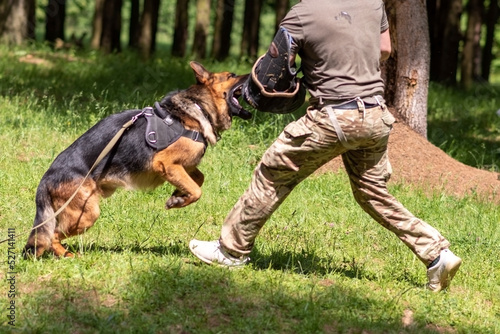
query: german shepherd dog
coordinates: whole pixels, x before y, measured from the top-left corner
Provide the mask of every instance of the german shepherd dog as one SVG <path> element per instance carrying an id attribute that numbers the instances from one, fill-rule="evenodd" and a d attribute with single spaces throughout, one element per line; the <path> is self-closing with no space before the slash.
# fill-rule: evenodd
<path id="1" fill-rule="evenodd" d="M 187 136 L 180 136 L 167 147 L 163 149 L 151 147 L 145 139 L 146 129 L 149 121 L 140 114 L 141 110 L 128 110 L 106 117 L 91 128 L 66 149 L 58 155 L 41 180 L 36 193 L 36 213 L 33 227 L 23 252 L 25 257 L 39 257 L 47 250 L 59 257 L 74 257 L 61 243 L 63 239 L 83 233 L 93 225 L 99 216 L 100 212 L 99 204 L 100 198 L 112 195 L 117 188 L 136 189 L 153 189 L 167 181 L 177 188 L 166 202 L 166 209 L 186 207 L 200 198 L 204 176 L 197 166 L 205 153 L 206 143 L 215 144 L 219 137 L 219 133 L 231 127 L 233 115 L 246 119 L 251 118 L 252 114 L 242 108 L 238 102 L 241 92 L 241 88 L 248 75 L 237 76 L 229 72 L 211 73 L 198 63 L 192 61 L 190 65 L 194 72 L 197 83 L 186 89 L 168 94 L 155 106 L 169 114 L 189 132 L 200 134 L 203 140 L 195 140 Z M 135 117 L 135 121 L 123 134 L 112 149 L 94 169 L 69 204 L 58 216 L 54 217 L 55 212 L 75 193 L 103 149 L 125 123 Z"/>

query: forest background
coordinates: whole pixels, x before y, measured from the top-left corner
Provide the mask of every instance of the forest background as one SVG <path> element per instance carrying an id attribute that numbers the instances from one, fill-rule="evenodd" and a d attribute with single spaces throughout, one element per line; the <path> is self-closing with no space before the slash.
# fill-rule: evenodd
<path id="1" fill-rule="evenodd" d="M 0 39 L 7 43 L 18 44 L 28 40 L 46 41 L 61 46 L 75 44 L 82 46 L 87 35 L 86 45 L 107 53 L 120 51 L 125 47 L 137 50 L 143 59 L 148 59 L 157 49 L 165 49 L 177 57 L 191 56 L 198 59 L 209 57 L 220 61 L 232 57 L 252 61 L 265 50 L 288 8 L 298 1 L 282 0 L 268 1 L 260 0 L 239 2 L 232 0 L 180 0 L 174 1 L 148 0 L 75 0 L 50 0 L 42 2 L 34 0 L 3 0 L 0 4 Z M 386 0 L 385 4 L 389 19 L 392 38 L 393 50 L 390 60 L 384 63 L 383 70 L 387 85 L 385 94 L 389 106 L 393 106 L 404 122 L 421 135 L 427 136 L 427 95 L 429 80 L 450 85 L 458 84 L 465 89 L 471 89 L 474 82 L 489 82 L 498 49 L 495 34 L 499 13 L 497 1 L 481 0 L 400 1 Z M 64 43 L 68 38 L 70 33 L 69 43 Z"/>

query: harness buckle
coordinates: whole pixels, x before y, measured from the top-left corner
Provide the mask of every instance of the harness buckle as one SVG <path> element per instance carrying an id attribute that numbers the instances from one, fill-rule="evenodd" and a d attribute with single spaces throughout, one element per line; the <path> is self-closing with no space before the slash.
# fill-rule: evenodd
<path id="1" fill-rule="evenodd" d="M 199 141 L 199 137 L 200 133 L 196 131 L 194 131 L 192 137 L 193 140 L 195 141 Z"/>
<path id="2" fill-rule="evenodd" d="M 146 107 L 139 113 L 133 116 L 131 120 L 133 124 L 134 123 L 135 123 L 138 118 L 144 115 L 144 116 L 149 117 L 153 114 L 151 114 L 152 109 L 151 107 Z M 149 110 L 150 108 L 151 110 Z"/>
<path id="3" fill-rule="evenodd" d="M 174 120 L 173 121 L 172 115 L 169 114 L 168 116 L 163 119 L 163 122 L 168 125 L 169 125 L 169 126 L 173 124 Z"/>
<path id="4" fill-rule="evenodd" d="M 156 143 L 157 141 L 157 135 L 155 131 L 152 131 L 147 134 L 147 140 L 151 143 Z"/>

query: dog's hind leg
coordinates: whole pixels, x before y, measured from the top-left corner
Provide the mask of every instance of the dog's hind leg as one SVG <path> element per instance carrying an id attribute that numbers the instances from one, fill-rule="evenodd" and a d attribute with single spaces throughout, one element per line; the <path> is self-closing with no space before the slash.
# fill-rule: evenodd
<path id="1" fill-rule="evenodd" d="M 33 256 L 38 257 L 42 255 L 45 251 L 50 249 L 56 223 L 51 197 L 48 189 L 45 183 L 41 183 L 37 189 L 36 198 L 36 212 L 32 230 L 23 251 L 23 257 L 26 258 Z"/>
<path id="2" fill-rule="evenodd" d="M 57 225 L 53 236 L 51 249 L 54 254 L 59 257 L 74 257 L 74 255 L 65 248 L 61 243 L 62 240 L 83 233 L 93 226 L 100 214 L 99 202 L 100 200 L 100 194 L 94 181 L 90 180 L 85 183 L 71 202 L 59 216 Z M 62 194 L 67 195 L 72 187 L 61 187 L 57 190 Z M 57 202 L 58 208 L 64 204 L 62 198 L 69 198 L 69 196 L 61 196 L 61 200 Z"/>
<path id="3" fill-rule="evenodd" d="M 56 222 L 55 218 L 49 219 L 54 213 L 51 206 L 43 208 L 37 208 L 37 212 L 35 217 L 34 228 L 31 232 L 27 242 L 23 250 L 23 256 L 25 259 L 32 256 L 36 257 L 40 257 L 43 253 L 51 248 Z M 37 226 L 47 220 L 47 221 L 44 225 L 37 228 Z"/>

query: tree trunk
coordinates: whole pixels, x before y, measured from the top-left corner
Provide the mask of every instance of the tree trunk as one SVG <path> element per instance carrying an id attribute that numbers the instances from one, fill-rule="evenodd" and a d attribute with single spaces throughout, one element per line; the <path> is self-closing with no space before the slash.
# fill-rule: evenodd
<path id="1" fill-rule="evenodd" d="M 28 27 L 27 38 L 33 40 L 37 39 L 36 38 L 35 32 L 36 22 L 36 0 L 27 0 L 28 6 Z"/>
<path id="2" fill-rule="evenodd" d="M 462 12 L 462 0 L 443 0 L 439 1 L 431 0 L 427 0 L 428 10 L 428 18 L 430 34 L 431 55 L 430 76 L 430 80 L 452 85 L 455 85 L 457 81 L 457 76 L 459 49 L 459 44 L 462 38 L 460 27 L 460 19 Z"/>
<path id="3" fill-rule="evenodd" d="M 144 7 L 141 18 L 141 29 L 139 41 L 139 49 L 142 59 L 148 59 L 155 50 L 155 46 L 157 27 L 159 8 L 160 4 L 160 0 L 144 0 Z"/>
<path id="4" fill-rule="evenodd" d="M 139 44 L 140 28 L 140 0 L 131 0 L 130 20 L 129 29 L 129 47 L 134 49 L 138 48 Z"/>
<path id="5" fill-rule="evenodd" d="M 402 120 L 418 133 L 425 137 L 427 136 L 427 102 L 429 78 L 430 46 L 428 31 L 427 13 L 424 1 L 409 1 L 387 0 L 386 5 L 391 31 L 393 52 L 390 61 L 385 64 L 387 91 L 386 97 L 389 106 L 394 106 Z"/>
<path id="6" fill-rule="evenodd" d="M 65 34 L 64 27 L 66 11 L 66 0 L 50 0 L 45 10 L 46 19 L 46 23 L 45 40 L 52 43 L 58 39 L 65 40 Z"/>
<path id="7" fill-rule="evenodd" d="M 468 22 L 465 37 L 462 55 L 461 72 L 461 86 L 466 89 L 470 89 L 472 86 L 474 81 L 479 77 L 480 61 L 480 43 L 482 19 L 482 15 L 484 4 L 482 0 L 470 0 L 468 6 Z"/>
<path id="8" fill-rule="evenodd" d="M 216 17 L 214 29 L 214 36 L 212 48 L 212 56 L 216 59 L 220 61 L 226 59 L 229 55 L 230 48 L 231 44 L 231 36 L 234 12 L 235 0 L 217 0 Z"/>
<path id="9" fill-rule="evenodd" d="M 209 30 L 210 22 L 210 0 L 197 0 L 196 11 L 196 19 L 194 36 L 193 47 L 193 54 L 195 58 L 205 58 L 207 50 L 207 38 Z"/>
<path id="10" fill-rule="evenodd" d="M 101 39 L 103 31 L 104 6 L 104 0 L 96 0 L 94 13 L 93 24 L 92 35 L 90 45 L 92 49 L 96 50 L 100 48 L 101 44 Z"/>
<path id="11" fill-rule="evenodd" d="M 102 32 L 100 44 L 100 49 L 107 53 L 116 52 L 121 52 L 120 34 L 121 36 L 121 16 L 122 0 L 104 0 L 103 15 L 103 19 Z"/>
<path id="12" fill-rule="evenodd" d="M 494 59 L 492 52 L 493 47 L 495 40 L 495 29 L 499 16 L 499 8 L 498 1 L 490 1 L 490 3 L 486 17 L 486 34 L 485 43 L 483 49 L 483 53 L 481 75 L 482 79 L 488 82 L 490 74 L 492 60 Z"/>
<path id="13" fill-rule="evenodd" d="M 30 26 L 30 23 L 33 24 L 33 8 L 31 8 L 36 3 L 32 0 L 5 0 L 0 3 L 0 41 L 10 44 L 14 44 L 19 45 L 29 38 L 30 32 L 34 31 L 34 26 Z"/>
<path id="14" fill-rule="evenodd" d="M 176 10 L 173 42 L 172 47 L 172 55 L 178 57 L 184 57 L 186 52 L 186 42 L 188 38 L 188 10 L 189 0 L 177 0 L 176 6 Z"/>
<path id="15" fill-rule="evenodd" d="M 245 2 L 244 21 L 241 45 L 241 56 L 243 57 L 256 58 L 258 54 L 259 48 L 259 40 L 260 18 L 263 0 L 246 0 Z"/>
<path id="16" fill-rule="evenodd" d="M 275 31 L 278 31 L 279 26 L 281 22 L 285 16 L 288 11 L 289 7 L 289 0 L 276 0 L 275 8 L 276 10 L 275 29 Z"/>

